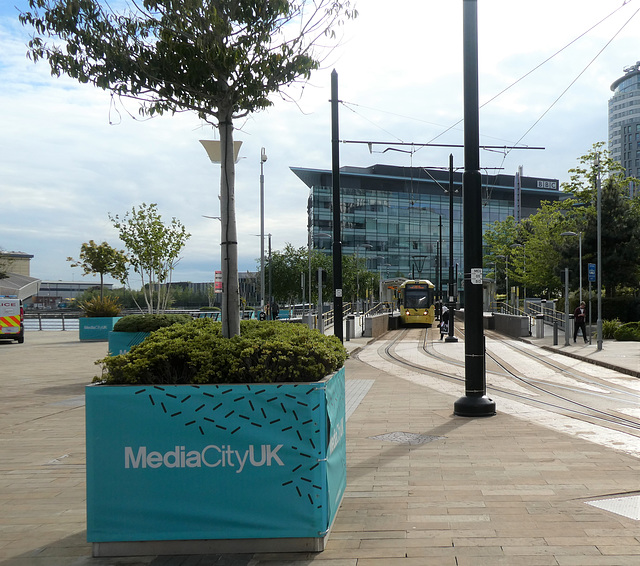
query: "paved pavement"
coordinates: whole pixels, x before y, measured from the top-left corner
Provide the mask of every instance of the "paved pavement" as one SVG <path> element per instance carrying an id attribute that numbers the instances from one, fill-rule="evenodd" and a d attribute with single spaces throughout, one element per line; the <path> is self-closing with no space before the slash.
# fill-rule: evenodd
<path id="1" fill-rule="evenodd" d="M 630 454 L 559 432 L 499 409 L 497 416 L 473 419 L 452 415 L 454 398 L 360 361 L 358 355 L 378 346 L 361 337 L 344 343 L 353 355 L 347 362 L 348 413 L 347 434 L 348 487 L 325 551 L 319 554 L 219 555 L 183 557 L 91 558 L 91 546 L 86 542 L 84 417 L 83 386 L 99 371 L 93 362 L 106 354 L 106 343 L 79 343 L 76 332 L 29 332 L 23 345 L 0 343 L 0 566 L 168 565 L 305 565 L 317 561 L 322 566 L 427 565 L 461 566 L 506 565 L 623 566 L 640 564 L 640 487 L 640 460 Z M 640 343 L 605 342 L 602 351 L 586 345 L 552 346 L 552 337 L 528 340 L 539 346 L 582 357 L 598 363 L 616 365 L 626 372 L 640 372 Z"/>

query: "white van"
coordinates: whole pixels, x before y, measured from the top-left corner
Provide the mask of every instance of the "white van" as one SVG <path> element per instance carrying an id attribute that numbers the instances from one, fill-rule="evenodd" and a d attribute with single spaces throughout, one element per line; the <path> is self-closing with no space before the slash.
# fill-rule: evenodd
<path id="1" fill-rule="evenodd" d="M 24 343 L 24 313 L 22 301 L 16 297 L 6 296 L 0 296 L 0 341 L 5 339 L 14 340 L 20 343 Z"/>

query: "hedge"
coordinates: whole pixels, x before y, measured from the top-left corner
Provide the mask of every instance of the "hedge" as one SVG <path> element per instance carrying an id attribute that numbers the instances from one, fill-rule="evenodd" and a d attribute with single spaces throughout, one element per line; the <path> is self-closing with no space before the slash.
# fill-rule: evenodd
<path id="1" fill-rule="evenodd" d="M 125 316 L 115 323 L 113 330 L 115 332 L 153 332 L 161 328 L 167 327 L 177 323 L 187 323 L 194 319 L 190 314 L 136 314 Z"/>
<path id="2" fill-rule="evenodd" d="M 615 332 L 614 336 L 617 341 L 640 341 L 640 322 L 631 322 L 619 326 Z"/>
<path id="3" fill-rule="evenodd" d="M 272 321 L 241 321 L 241 335 L 225 339 L 221 332 L 221 323 L 205 318 L 160 329 L 125 354 L 104 358 L 95 362 L 102 365 L 102 376 L 93 380 L 107 384 L 200 384 L 302 382 L 318 381 L 342 367 L 348 355 L 340 340 L 334 336 L 327 336 L 304 325 Z"/>

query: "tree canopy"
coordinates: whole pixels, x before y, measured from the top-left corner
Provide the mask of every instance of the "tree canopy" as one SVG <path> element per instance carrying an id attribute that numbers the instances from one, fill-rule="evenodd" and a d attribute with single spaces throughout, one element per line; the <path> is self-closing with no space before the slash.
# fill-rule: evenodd
<path id="1" fill-rule="evenodd" d="M 501 222 L 497 222 L 484 234 L 485 254 L 485 266 L 496 264 L 498 289 L 502 286 L 508 257 L 508 276 L 511 284 L 527 287 L 528 295 L 553 298 L 563 292 L 562 272 L 568 267 L 571 289 L 578 289 L 581 270 L 583 285 L 587 283 L 587 267 L 589 263 L 597 263 L 597 232 L 596 181 L 601 180 L 602 283 L 607 296 L 614 297 L 624 287 L 638 288 L 640 280 L 640 197 L 632 192 L 637 180 L 626 176 L 623 168 L 602 149 L 603 143 L 596 143 L 590 152 L 580 158 L 580 166 L 570 170 L 571 180 L 563 185 L 563 190 L 571 196 L 561 201 L 543 203 L 537 213 L 517 223 L 512 216 Z M 582 242 L 582 258 L 579 252 Z"/>
<path id="2" fill-rule="evenodd" d="M 332 39 L 337 25 L 357 15 L 350 0 L 173 0 L 143 0 L 119 12 L 113 11 L 105 0 L 28 0 L 30 10 L 20 14 L 21 23 L 34 27 L 35 33 L 28 45 L 28 55 L 35 61 L 46 58 L 55 76 L 65 74 L 83 83 L 89 83 L 118 95 L 139 101 L 141 114 L 149 115 L 192 110 L 202 119 L 219 127 L 221 149 L 221 210 L 223 310 L 223 336 L 229 337 L 240 333 L 239 292 L 237 272 L 237 235 L 235 215 L 235 167 L 233 157 L 233 120 L 270 106 L 270 96 L 299 79 L 305 79 L 321 64 L 323 39 Z M 60 41 L 49 44 L 51 37 Z"/>
<path id="3" fill-rule="evenodd" d="M 169 296 L 172 271 L 179 260 L 179 255 L 190 235 L 180 221 L 173 217 L 167 226 L 157 211 L 157 204 L 142 204 L 138 208 L 134 207 L 122 216 L 109 214 L 109 218 L 119 233 L 119 237 L 128 251 L 128 262 L 141 279 L 146 306 L 149 313 L 161 312 L 166 308 Z"/>
<path id="4" fill-rule="evenodd" d="M 83 275 L 100 274 L 100 301 L 104 296 L 104 275 L 110 275 L 122 283 L 127 279 L 127 263 L 128 259 L 124 251 L 115 249 L 106 242 L 97 245 L 92 239 L 87 243 L 82 243 L 80 254 L 78 261 L 68 256 L 67 261 L 72 262 L 70 267 L 81 267 L 83 270 Z"/>

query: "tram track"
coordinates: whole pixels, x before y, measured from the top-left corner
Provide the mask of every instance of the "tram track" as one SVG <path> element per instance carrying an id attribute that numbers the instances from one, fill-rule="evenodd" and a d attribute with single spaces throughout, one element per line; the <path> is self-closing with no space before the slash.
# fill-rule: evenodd
<path id="1" fill-rule="evenodd" d="M 620 405 L 633 408 L 640 407 L 640 393 L 612 384 L 603 378 L 596 378 L 536 354 L 523 345 L 514 344 L 500 336 L 496 337 L 490 336 L 486 353 L 487 394 L 495 394 L 612 430 L 640 437 L 640 419 L 622 412 L 611 405 Z M 458 358 L 443 354 L 435 347 L 437 340 L 429 340 L 427 329 L 408 329 L 395 330 L 388 344 L 379 349 L 379 354 L 391 363 L 450 382 L 460 383 L 463 391 L 465 379 L 463 375 L 464 363 Z M 539 377 L 528 377 L 507 359 L 514 353 L 521 357 L 520 363 L 528 363 L 532 368 L 552 376 L 553 382 Z M 397 351 L 410 338 L 417 342 L 420 353 L 425 359 L 411 360 Z M 506 353 L 496 353 L 490 350 L 493 344 L 500 344 L 500 350 L 508 349 Z M 464 336 L 463 328 L 456 328 L 460 337 Z M 443 365 L 459 371 L 444 370 Z"/>

